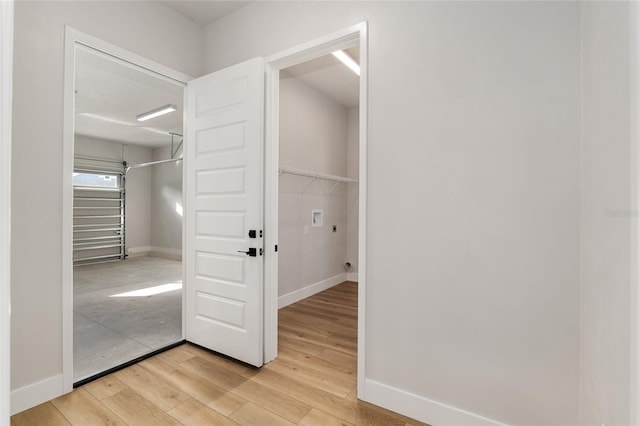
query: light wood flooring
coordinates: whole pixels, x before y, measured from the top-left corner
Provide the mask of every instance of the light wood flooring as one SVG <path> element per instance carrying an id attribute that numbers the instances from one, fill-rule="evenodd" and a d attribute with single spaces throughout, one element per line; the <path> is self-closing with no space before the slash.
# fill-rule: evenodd
<path id="1" fill-rule="evenodd" d="M 13 416 L 11 426 L 34 425 L 267 425 L 417 425 L 421 423 L 358 400 L 356 388 L 357 283 L 346 282 L 279 310 L 279 353 L 277 359 L 259 369 L 251 367 L 212 353 L 190 344 L 185 344 L 81 387 L 73 392 Z"/>

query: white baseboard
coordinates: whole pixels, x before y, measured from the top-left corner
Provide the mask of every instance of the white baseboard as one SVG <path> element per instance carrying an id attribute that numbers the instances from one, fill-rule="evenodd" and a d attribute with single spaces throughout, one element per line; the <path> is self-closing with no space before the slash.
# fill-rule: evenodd
<path id="1" fill-rule="evenodd" d="M 131 247 L 127 249 L 127 253 L 128 257 L 132 258 L 137 257 L 148 256 L 153 247 L 150 246 L 143 246 L 139 247 Z"/>
<path id="2" fill-rule="evenodd" d="M 359 282 L 358 281 L 358 273 L 356 272 L 351 272 L 347 274 L 347 281 Z"/>
<path id="3" fill-rule="evenodd" d="M 506 424 L 441 403 L 397 388 L 368 379 L 365 379 L 364 399 L 368 402 L 412 418 L 432 425 L 445 426 L 456 426 L 463 425 L 467 426 L 496 425 L 504 426 Z"/>
<path id="4" fill-rule="evenodd" d="M 32 384 L 19 389 L 11 391 L 11 415 L 13 415 L 55 398 L 64 394 L 63 385 L 63 375 L 61 374 Z"/>
<path id="5" fill-rule="evenodd" d="M 178 260 L 178 261 L 182 260 L 182 249 L 177 249 L 152 246 L 149 252 L 149 256 L 163 258 L 171 260 Z"/>
<path id="6" fill-rule="evenodd" d="M 339 284 L 347 280 L 347 273 L 342 273 L 333 277 L 307 286 L 303 288 L 278 297 L 278 307 L 279 309 L 301 300 Z"/>

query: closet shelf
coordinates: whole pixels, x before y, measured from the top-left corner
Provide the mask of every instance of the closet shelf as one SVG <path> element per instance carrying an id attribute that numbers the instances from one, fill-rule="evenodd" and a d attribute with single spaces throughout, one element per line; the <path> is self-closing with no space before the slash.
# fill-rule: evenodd
<path id="1" fill-rule="evenodd" d="M 311 178 L 300 192 L 298 193 L 303 194 L 315 179 L 320 179 L 327 180 L 335 182 L 333 186 L 325 195 L 330 195 L 340 183 L 357 183 L 359 180 L 350 178 L 334 175 L 320 173 L 291 167 L 283 166 L 279 168 L 279 174 L 283 174 L 283 173 L 309 177 Z"/>

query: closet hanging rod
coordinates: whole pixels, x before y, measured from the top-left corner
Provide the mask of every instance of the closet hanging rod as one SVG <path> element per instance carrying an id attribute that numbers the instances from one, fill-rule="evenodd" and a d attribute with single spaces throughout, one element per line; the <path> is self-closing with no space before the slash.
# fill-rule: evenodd
<path id="1" fill-rule="evenodd" d="M 279 173 L 284 173 L 297 175 L 321 179 L 328 180 L 336 182 L 353 183 L 357 183 L 359 181 L 356 179 L 348 178 L 335 175 L 326 174 L 314 172 L 306 170 L 283 166 L 279 168 Z"/>
<path id="2" fill-rule="evenodd" d="M 144 163 L 136 164 L 126 167 L 125 172 L 125 176 L 132 169 L 141 168 L 161 164 L 174 162 L 181 161 L 182 157 L 179 158 L 171 159 L 148 162 Z"/>

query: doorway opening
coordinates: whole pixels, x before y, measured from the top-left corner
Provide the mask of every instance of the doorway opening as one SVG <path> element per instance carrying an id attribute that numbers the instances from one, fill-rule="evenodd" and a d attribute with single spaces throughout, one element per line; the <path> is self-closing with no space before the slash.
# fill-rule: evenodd
<path id="1" fill-rule="evenodd" d="M 267 103 L 265 159 L 265 225 L 268 231 L 265 238 L 265 362 L 273 361 L 278 354 L 279 336 L 289 348 L 282 355 L 290 357 L 291 341 L 287 342 L 286 329 L 292 322 L 289 318 L 278 321 L 279 313 L 289 317 L 294 310 L 309 320 L 327 314 L 326 321 L 345 324 L 352 330 L 307 330 L 308 335 L 330 337 L 320 344 L 337 347 L 343 343 L 351 363 L 348 367 L 357 370 L 357 389 L 351 394 L 366 401 L 365 370 L 366 211 L 367 177 L 366 151 L 367 145 L 367 22 L 354 26 L 287 50 L 267 59 Z M 333 85 L 334 99 L 329 102 L 341 111 L 336 121 L 330 120 L 315 130 L 314 124 L 296 123 L 297 118 L 304 121 L 303 102 L 292 101 L 287 107 L 287 86 L 308 86 L 302 90 L 315 93 L 316 101 L 330 99 L 327 93 L 319 93 Z M 360 76 L 334 58 L 345 54 L 360 65 Z M 344 78 L 326 77 L 329 69 L 337 65 Z M 285 265 L 280 257 L 288 254 L 296 265 Z M 338 359 L 345 360 L 344 354 L 332 354 Z M 305 348 L 306 342 L 299 342 L 298 350 Z M 280 116 L 288 109 L 292 117 Z M 306 244 L 306 249 L 297 246 L 296 242 Z M 295 150 L 306 143 L 307 149 Z M 320 259 L 319 267 L 312 264 Z M 337 319 L 334 314 L 346 316 Z"/>
<path id="2" fill-rule="evenodd" d="M 332 53 L 281 70 L 279 80 L 279 192 L 278 196 L 279 232 L 278 286 L 279 307 L 285 306 L 344 281 L 357 281 L 358 259 L 358 185 L 359 139 L 359 75 L 344 65 Z M 357 64 L 359 60 L 359 46 L 340 50 Z"/>
<path id="3" fill-rule="evenodd" d="M 87 46 L 77 44 L 75 48 L 72 198 L 73 366 L 73 383 L 82 383 L 133 360 L 183 340 L 182 311 L 182 222 L 183 206 L 182 183 L 182 148 L 184 85 Z M 165 106 L 168 113 L 145 119 L 144 114 Z"/>
<path id="4" fill-rule="evenodd" d="M 295 359 L 319 358 L 316 367 L 332 364 L 334 371 L 342 371 L 333 384 L 343 386 L 342 393 L 355 390 L 357 343 L 358 200 L 360 48 L 356 45 L 282 69 L 279 74 L 279 119 L 278 264 L 279 354 Z M 345 56 L 356 69 L 351 69 L 337 58 Z"/>

